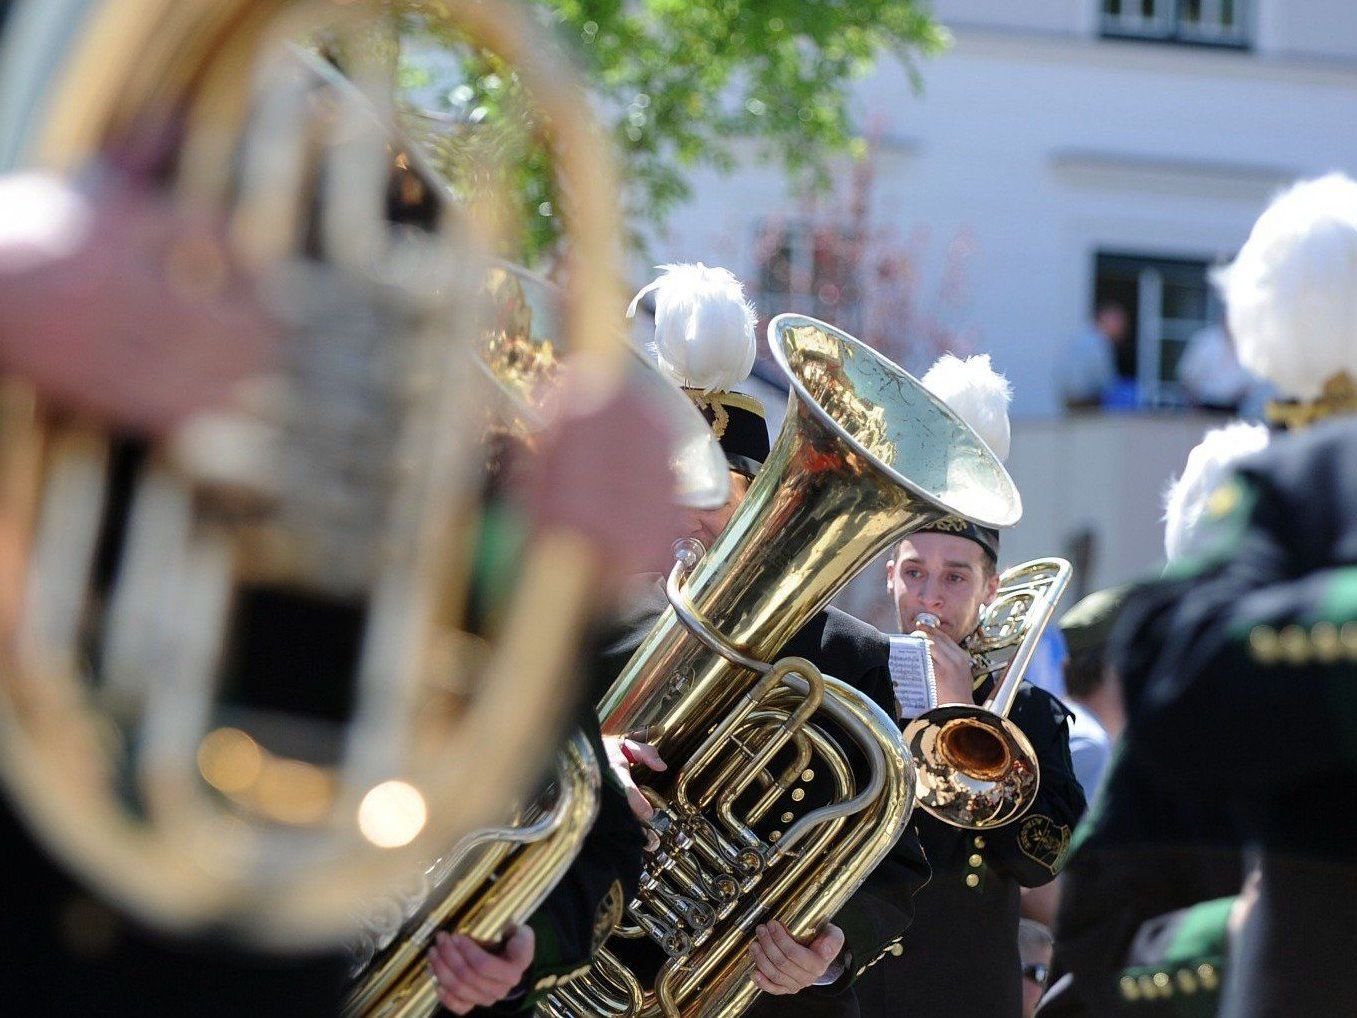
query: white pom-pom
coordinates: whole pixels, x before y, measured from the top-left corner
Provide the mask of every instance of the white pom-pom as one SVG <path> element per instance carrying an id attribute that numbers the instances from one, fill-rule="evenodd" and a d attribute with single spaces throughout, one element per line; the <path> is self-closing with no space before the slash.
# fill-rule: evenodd
<path id="1" fill-rule="evenodd" d="M 1297 184 L 1278 197 L 1260 216 L 1235 261 L 1214 275 L 1225 300 L 1229 323 L 1241 364 L 1255 374 L 1274 383 L 1283 397 L 1309 400 L 1319 396 L 1324 382 L 1341 370 L 1357 379 L 1357 182 L 1339 173 Z"/>
<path id="2" fill-rule="evenodd" d="M 654 351 L 660 370 L 679 385 L 708 392 L 729 390 L 749 376 L 756 356 L 756 313 L 735 276 L 727 270 L 698 263 L 659 266 L 662 275 L 637 294 L 627 312 L 632 316 L 639 301 L 647 292 L 655 292 L 655 328 Z"/>
<path id="3" fill-rule="evenodd" d="M 1190 453 L 1181 476 L 1171 483 L 1165 495 L 1165 552 L 1169 562 L 1174 562 L 1198 552 L 1198 527 L 1209 497 L 1223 482 L 1239 460 L 1266 447 L 1270 438 L 1267 428 L 1260 424 L 1237 422 L 1209 431 Z"/>
<path id="4" fill-rule="evenodd" d="M 951 354 L 943 354 L 921 379 L 923 385 L 939 398 L 983 439 L 1002 463 L 1009 455 L 1011 436 L 1008 409 L 1012 395 L 1011 386 L 1007 379 L 993 370 L 989 355 L 976 355 L 963 360 Z"/>

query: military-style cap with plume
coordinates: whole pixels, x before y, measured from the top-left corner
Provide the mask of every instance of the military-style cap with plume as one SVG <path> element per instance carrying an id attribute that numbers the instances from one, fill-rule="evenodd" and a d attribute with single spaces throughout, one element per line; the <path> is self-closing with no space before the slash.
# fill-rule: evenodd
<path id="1" fill-rule="evenodd" d="M 1169 487 L 1165 495 L 1165 550 L 1168 561 L 1172 563 L 1200 552 L 1199 526 L 1211 495 L 1220 487 L 1239 460 L 1266 447 L 1270 438 L 1267 428 L 1260 424 L 1237 422 L 1207 432 L 1199 444 L 1191 450 L 1182 473 Z"/>
<path id="2" fill-rule="evenodd" d="M 1010 382 L 992 368 L 989 355 L 977 355 L 962 359 L 950 354 L 943 354 L 921 379 L 923 385 L 940 399 L 980 437 L 1001 462 L 1006 461 L 1010 448 L 1011 431 L 1008 410 L 1012 394 Z M 980 545 L 993 561 L 997 561 L 999 546 L 998 530 L 979 526 L 957 517 L 947 517 L 919 532 L 948 533 L 971 540 Z"/>
<path id="3" fill-rule="evenodd" d="M 770 446 L 763 406 L 755 397 L 731 390 L 750 376 L 757 350 L 755 331 L 757 316 L 736 277 L 726 269 L 696 264 L 660 265 L 661 276 L 638 292 L 627 311 L 631 318 L 643 297 L 654 292 L 655 328 L 652 350 L 661 372 L 683 388 L 709 421 L 732 469 L 753 478 L 768 455 Z"/>
<path id="4" fill-rule="evenodd" d="M 1357 411 L 1357 182 L 1338 173 L 1299 183 L 1284 192 L 1261 214 L 1234 262 L 1213 275 L 1225 301 L 1229 324 L 1241 365 L 1274 384 L 1287 402 L 1270 406 L 1269 417 L 1292 428 L 1329 416 Z"/>

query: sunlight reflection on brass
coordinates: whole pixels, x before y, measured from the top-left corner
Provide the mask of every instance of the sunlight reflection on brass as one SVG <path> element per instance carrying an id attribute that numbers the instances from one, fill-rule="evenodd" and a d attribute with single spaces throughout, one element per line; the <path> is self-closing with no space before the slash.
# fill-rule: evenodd
<path id="1" fill-rule="evenodd" d="M 358 823 L 363 836 L 378 847 L 391 848 L 403 846 L 413 840 L 423 828 L 427 819 L 427 810 L 423 796 L 416 788 L 406 782 L 391 780 L 376 786 L 365 795 L 358 810 Z"/>
<path id="2" fill-rule="evenodd" d="M 324 819 L 332 803 L 333 789 L 331 776 L 324 769 L 303 761 L 273 758 L 267 762 L 253 791 L 253 802 L 258 811 L 270 819 L 284 824 L 303 825 L 314 824 Z"/>
<path id="3" fill-rule="evenodd" d="M 242 792 L 258 781 L 263 761 L 261 748 L 247 733 L 235 728 L 219 728 L 209 733 L 200 744 L 197 756 L 199 769 L 205 780 L 214 788 L 228 795 Z"/>

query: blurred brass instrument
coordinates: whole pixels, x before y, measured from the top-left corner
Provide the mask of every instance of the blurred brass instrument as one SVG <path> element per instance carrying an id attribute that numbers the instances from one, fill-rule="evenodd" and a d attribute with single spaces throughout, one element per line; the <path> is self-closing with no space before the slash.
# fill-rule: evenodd
<path id="1" fill-rule="evenodd" d="M 499 944 L 508 929 L 522 923 L 534 913 L 574 860 L 598 813 L 599 764 L 585 736 L 576 733 L 560 753 L 551 788 L 505 826 L 485 828 L 467 836 L 428 869 L 411 893 L 390 903 L 400 909 L 389 929 L 371 931 L 381 951 L 366 963 L 348 999 L 345 1014 L 389 1018 L 431 1015 L 439 1008 L 436 986 L 425 957 L 438 930 L 455 930 L 483 944 Z"/>
<path id="2" fill-rule="evenodd" d="M 918 772 L 918 805 L 935 818 L 959 828 L 981 830 L 1013 822 L 1030 808 L 1039 787 L 1040 776 L 1037 756 L 1025 734 L 1007 716 L 1039 641 L 1072 574 L 1071 564 L 1061 558 L 1031 560 L 1003 571 L 994 601 L 985 607 L 976 630 L 962 645 L 972 655 L 974 679 L 1002 673 L 1002 680 L 982 707 L 971 704 L 943 704 L 918 716 L 904 728 L 904 737 Z"/>
<path id="3" fill-rule="evenodd" d="M 281 331 L 276 370 L 225 410 L 194 419 L 174 437 L 135 437 L 51 411 L 22 379 L 6 379 L 0 426 L 0 568 L 0 777 L 17 812 L 67 867 L 130 914 L 161 929 L 297 950 L 345 941 L 357 910 L 446 846 L 503 819 L 506 805 L 539 779 L 542 750 L 557 743 L 591 582 L 592 556 L 578 536 L 549 530 L 533 538 L 491 640 L 476 640 L 458 628 L 476 581 L 474 545 L 482 526 L 483 418 L 502 398 L 473 365 L 490 237 L 466 216 L 448 215 L 414 229 L 392 220 L 392 70 L 357 46 L 350 76 L 367 98 L 360 114 L 289 72 L 293 43 L 381 37 L 389 5 L 345 0 L 41 0 L 12 16 L 42 48 L 12 47 L 29 78 L 0 102 L 1 148 L 26 164 L 74 176 L 133 155 L 170 204 L 224 222 L 223 249 L 170 250 L 166 276 L 228 256 L 247 265 Z M 405 3 L 431 17 L 452 17 L 466 38 L 512 65 L 541 115 L 567 206 L 573 262 L 561 323 L 562 344 L 588 361 L 588 378 L 601 393 L 619 383 L 616 189 L 578 83 L 514 5 L 484 0 L 463 4 Z M 555 830 L 583 822 L 587 774 L 557 796 L 572 805 Z M 500 905 L 481 902 L 476 928 L 493 928 Z M 265 687 L 267 707 L 236 694 Z M 430 710 L 424 690 L 450 686 Z M 574 774 L 588 769 L 581 756 L 566 754 Z"/>
<path id="4" fill-rule="evenodd" d="M 953 513 L 992 526 L 1010 526 L 1021 514 L 1018 493 L 1001 464 L 967 426 L 909 375 L 852 337 L 812 318 L 783 314 L 769 323 L 769 346 L 791 384 L 788 413 L 772 453 L 727 527 L 704 556 L 695 542 L 681 542 L 667 588 L 670 604 L 600 705 L 604 734 L 629 734 L 656 745 L 669 770 L 636 776 L 656 810 L 652 826 L 660 845 L 648 853 L 639 893 L 588 975 L 554 991 L 540 1010 L 549 1015 L 738 1015 L 756 998 L 749 944 L 757 924 L 776 918 L 803 941 L 834 915 L 896 841 L 912 809 L 913 770 L 895 722 L 865 695 L 798 658 L 766 663 L 857 572 L 901 536 Z M 778 803 L 802 800 L 808 771 L 830 775 L 833 800 L 770 832 Z M 660 968 L 654 978 L 621 960 L 628 939 L 652 941 Z M 849 747 L 866 761 L 871 778 L 859 785 Z"/>
<path id="5" fill-rule="evenodd" d="M 370 910 L 359 968 L 345 1014 L 367 1018 L 424 1018 L 440 1008 L 435 983 L 425 956 L 439 930 L 456 931 L 488 946 L 501 942 L 508 930 L 526 922 L 568 870 L 591 828 L 598 810 L 599 764 L 584 734 L 575 733 L 558 755 L 552 782 L 507 824 L 475 831 L 431 865 L 404 895 L 390 898 Z M 489 428 L 529 442 L 546 420 L 547 408 L 565 354 L 556 333 L 561 294 L 549 282 L 515 265 L 499 264 L 486 273 L 485 287 L 490 297 L 490 313 L 476 344 L 479 359 L 503 394 Z M 696 508 L 711 508 L 726 501 L 726 463 L 711 432 L 690 401 L 634 350 L 626 356 L 629 383 L 641 387 L 649 405 L 663 411 L 677 440 L 673 463 L 679 501 Z"/>

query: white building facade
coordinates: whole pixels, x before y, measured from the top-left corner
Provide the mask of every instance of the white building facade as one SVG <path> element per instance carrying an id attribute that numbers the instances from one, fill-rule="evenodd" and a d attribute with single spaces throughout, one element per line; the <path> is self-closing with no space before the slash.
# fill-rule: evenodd
<path id="1" fill-rule="evenodd" d="M 1220 313 L 1206 279 L 1209 266 L 1231 258 L 1269 198 L 1291 180 L 1335 170 L 1357 173 L 1357 2 L 1343 0 L 935 0 L 934 12 L 956 39 L 951 51 L 920 66 L 923 90 L 916 94 L 900 64 L 888 60 L 857 91 L 856 108 L 873 151 L 867 170 L 845 168 L 834 196 L 811 208 L 775 167 L 750 159 L 735 175 L 699 175 L 692 204 L 677 214 L 653 252 L 662 260 L 702 260 L 727 265 L 746 279 L 765 314 L 794 309 L 818 314 L 875 343 L 913 370 L 921 370 L 941 349 L 987 353 L 1015 385 L 1013 470 L 1030 508 L 1014 546 L 1066 554 L 1091 531 L 1095 548 L 1080 586 L 1095 587 L 1145 572 L 1159 558 L 1158 501 L 1163 487 L 1210 421 L 1182 416 L 1151 423 L 1157 409 L 1183 403 L 1173 370 L 1186 338 Z M 1129 306 L 1133 335 L 1121 367 L 1138 380 L 1138 410 L 1115 419 L 1063 419 L 1055 366 L 1089 318 L 1095 299 L 1111 297 Z M 1114 478 L 1129 500 L 1090 480 Z M 857 247 L 826 243 L 826 237 L 849 237 Z"/>

